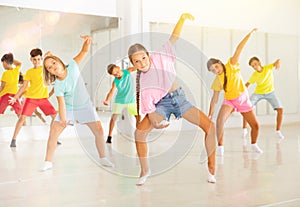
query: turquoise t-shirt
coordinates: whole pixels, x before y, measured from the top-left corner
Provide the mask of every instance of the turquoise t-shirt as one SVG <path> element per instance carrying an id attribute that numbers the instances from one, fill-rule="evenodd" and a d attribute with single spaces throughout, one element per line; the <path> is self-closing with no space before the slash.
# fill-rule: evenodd
<path id="1" fill-rule="evenodd" d="M 115 99 L 115 103 L 125 104 L 134 103 L 136 102 L 134 84 L 133 78 L 131 76 L 130 72 L 127 70 L 123 70 L 123 75 L 121 79 L 115 78 L 114 81 L 115 85 L 116 83 L 117 93 Z"/>
<path id="2" fill-rule="evenodd" d="M 77 110 L 88 107 L 91 103 L 90 97 L 88 92 L 85 86 L 85 83 L 80 74 L 80 71 L 77 63 L 73 60 L 72 60 L 67 67 L 67 71 L 68 71 L 67 77 L 63 80 L 56 80 L 54 86 L 54 92 L 55 96 L 63 96 L 65 100 L 66 108 L 68 110 Z"/>

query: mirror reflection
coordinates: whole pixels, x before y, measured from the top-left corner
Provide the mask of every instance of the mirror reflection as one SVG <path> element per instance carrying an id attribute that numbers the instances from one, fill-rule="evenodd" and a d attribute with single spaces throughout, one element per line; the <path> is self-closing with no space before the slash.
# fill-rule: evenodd
<path id="1" fill-rule="evenodd" d="M 59 55 L 66 62 L 72 58 L 73 59 L 74 51 L 79 50 L 81 46 L 78 42 L 79 36 L 85 34 L 92 35 L 96 33 L 100 33 L 106 35 L 108 30 L 118 31 L 118 18 L 112 17 L 99 16 L 79 14 L 66 13 L 15 7 L 0 6 L 0 20 L 1 24 L 0 43 L 0 56 L 10 53 L 12 53 L 15 59 L 22 63 L 20 70 L 21 74 L 25 74 L 27 70 L 33 67 L 32 63 L 30 60 L 30 51 L 35 48 L 40 48 L 44 54 L 49 50 L 53 51 Z M 18 119 L 12 107 L 8 106 L 0 118 L 0 127 L 14 127 Z M 50 123 L 51 118 L 46 116 L 38 109 L 32 116 L 27 118 L 26 125 L 41 125 Z M 56 98 L 52 96 L 49 99 L 52 104 L 57 107 Z M 1 61 L 0 78 L 2 76 L 5 70 Z M 51 88 L 50 86 L 49 91 L 50 93 Z"/>

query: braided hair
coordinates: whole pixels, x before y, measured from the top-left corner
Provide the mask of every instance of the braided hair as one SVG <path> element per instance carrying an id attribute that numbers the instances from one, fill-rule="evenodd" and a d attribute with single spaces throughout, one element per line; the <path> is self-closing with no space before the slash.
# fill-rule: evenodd
<path id="1" fill-rule="evenodd" d="M 143 45 L 137 43 L 133 45 L 128 49 L 128 56 L 130 60 L 130 61 L 134 66 L 132 59 L 132 55 L 137 52 L 142 51 L 144 51 L 149 57 L 149 53 Z M 139 70 L 137 70 L 136 79 L 136 96 L 137 110 L 138 116 L 140 115 L 139 111 L 140 107 L 140 77 L 141 71 Z"/>

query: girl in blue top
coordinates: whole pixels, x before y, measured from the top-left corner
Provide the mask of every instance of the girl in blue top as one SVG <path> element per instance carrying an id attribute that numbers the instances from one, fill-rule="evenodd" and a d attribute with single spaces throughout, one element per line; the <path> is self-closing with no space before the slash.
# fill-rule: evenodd
<path id="1" fill-rule="evenodd" d="M 50 53 L 44 58 L 43 67 L 45 83 L 50 84 L 54 82 L 54 93 L 57 98 L 59 111 L 56 119 L 51 126 L 50 133 L 47 145 L 47 151 L 44 166 L 42 170 L 46 170 L 52 168 L 52 160 L 57 143 L 58 137 L 66 127 L 69 124 L 79 123 L 86 124 L 91 130 L 95 137 L 96 145 L 100 160 L 101 165 L 111 167 L 114 165 L 105 157 L 105 150 L 104 135 L 100 120 L 91 101 L 80 73 L 78 65 L 84 58 L 87 54 L 92 40 L 90 36 L 81 36 L 84 40 L 82 48 L 78 55 L 74 57 L 72 61 L 66 66 L 61 59 Z"/>

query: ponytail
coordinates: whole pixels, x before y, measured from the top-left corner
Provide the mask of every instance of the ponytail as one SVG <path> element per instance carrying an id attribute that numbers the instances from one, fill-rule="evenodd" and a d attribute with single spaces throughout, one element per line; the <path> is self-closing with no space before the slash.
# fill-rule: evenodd
<path id="1" fill-rule="evenodd" d="M 224 80 L 223 89 L 226 93 L 227 83 L 227 78 L 226 73 L 226 69 L 223 63 L 222 64 L 224 71 Z"/>

